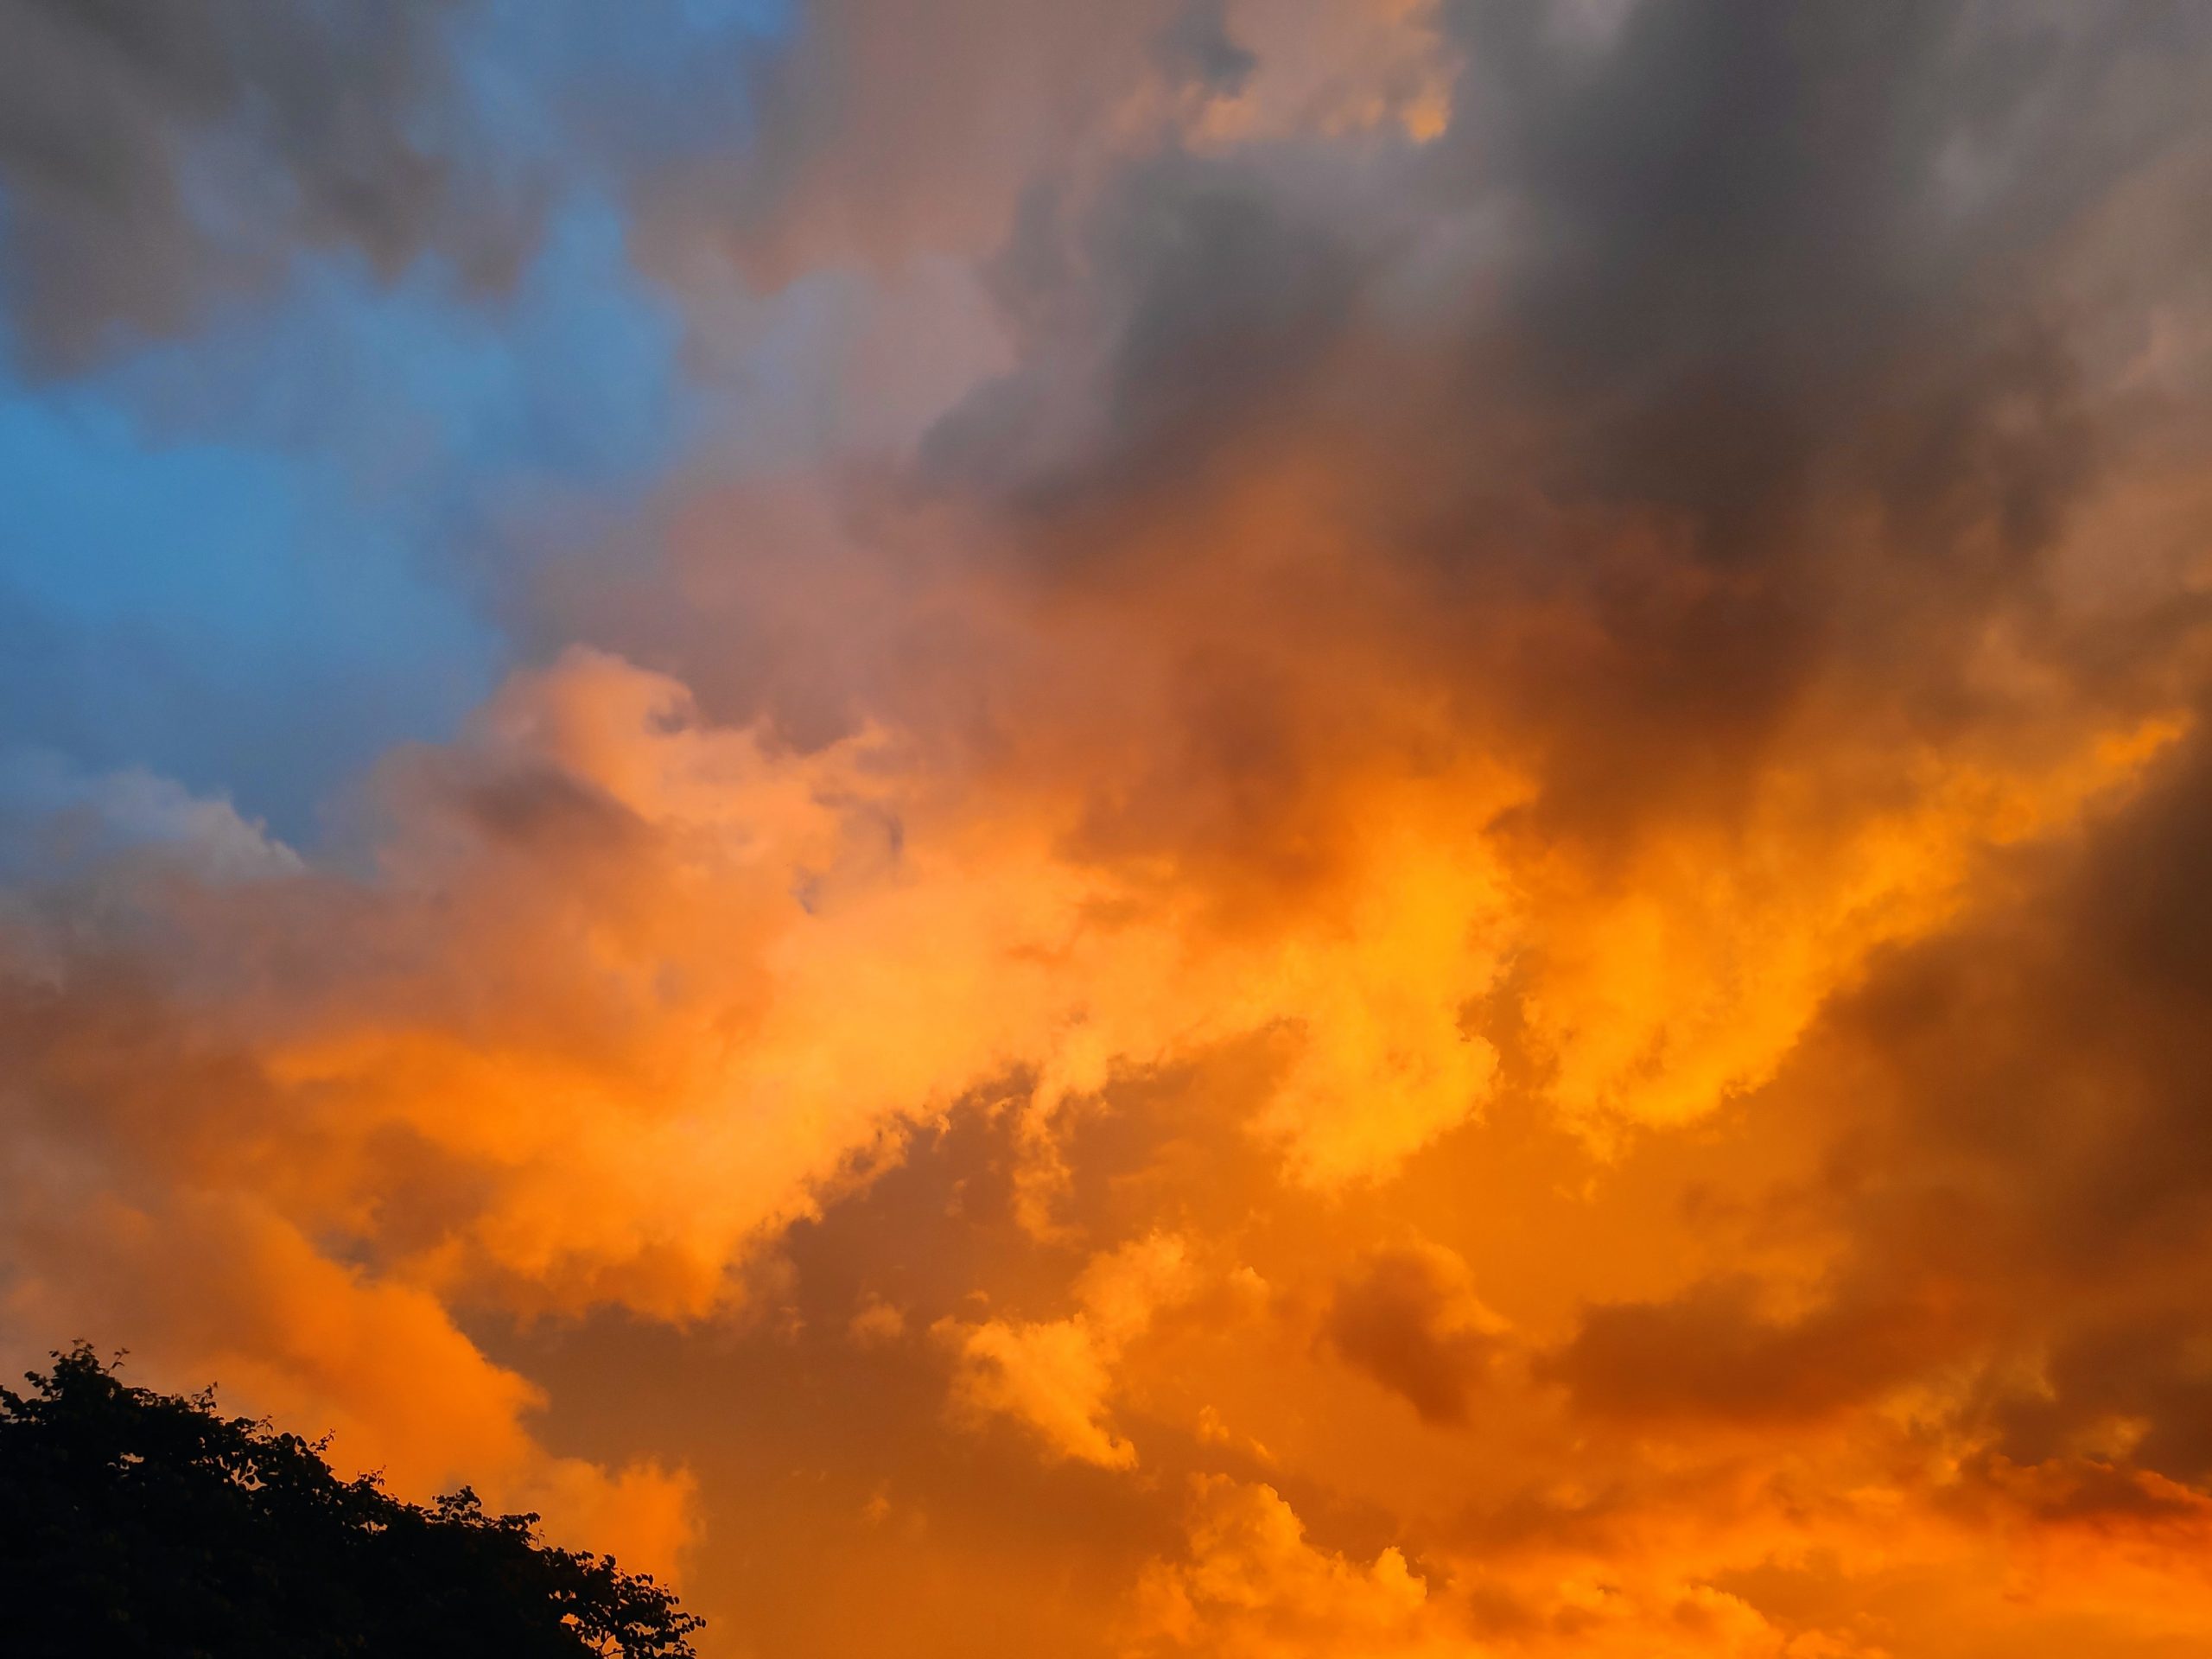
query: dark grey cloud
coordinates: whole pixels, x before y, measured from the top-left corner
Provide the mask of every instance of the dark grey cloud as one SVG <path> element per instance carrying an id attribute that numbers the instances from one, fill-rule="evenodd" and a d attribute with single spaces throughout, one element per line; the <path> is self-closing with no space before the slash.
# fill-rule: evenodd
<path id="1" fill-rule="evenodd" d="M 2128 697 L 2136 667 L 2051 601 L 2051 563 L 2101 500 L 2203 412 L 2201 364 L 2163 410 L 2128 404 L 2129 366 L 2178 315 L 2202 316 L 2212 145 L 2200 113 L 2212 88 L 2212 18 L 2190 7 L 1643 3 L 1605 35 L 1576 34 L 1546 7 L 1454 3 L 1442 14 L 1461 67 L 1451 130 L 1426 147 L 1385 132 L 1322 156 L 1294 140 L 1198 155 L 1169 142 L 1091 187 L 1050 175 L 1030 190 L 995 271 L 1021 362 L 945 417 L 922 450 L 931 480 L 1006 508 L 1038 564 L 1090 571 L 1066 550 L 1148 548 L 1156 527 L 1269 454 L 1345 472 L 1344 538 L 1414 598 L 1389 644 L 1393 669 L 1465 701 L 1467 721 L 1534 753 L 1545 785 L 1531 829 L 1604 840 L 1654 817 L 1724 807 L 1813 701 L 1857 702 L 1866 731 L 1935 742 L 1993 712 L 1957 642 L 2001 627 L 2085 697 Z M 2139 251 L 2118 241 L 2115 202 L 2164 201 L 2162 242 Z M 1281 591 L 1254 597 L 1255 616 L 1294 606 Z"/>
<path id="2" fill-rule="evenodd" d="M 1210 162 L 1173 149 L 1135 161 L 1064 231 L 1076 257 L 1039 261 L 1035 212 L 1020 223 L 1018 319 L 1049 315 L 1074 340 L 1062 372 L 1102 372 L 1127 423 L 1285 358 L 1360 320 L 1418 256 L 1410 230 L 1476 209 L 1498 216 L 1503 233 L 1459 260 L 1460 283 L 1493 296 L 1479 305 L 1430 301 L 1460 332 L 1470 373 L 1451 395 L 1470 416 L 1510 404 L 1556 427 L 1546 480 L 1559 491 L 1686 512 L 1720 550 L 1749 556 L 1802 535 L 1783 510 L 1837 468 L 1871 467 L 1897 511 L 1925 511 L 1949 488 L 1978 489 L 2018 541 L 2044 535 L 2075 473 L 2063 462 L 2075 439 L 2061 394 L 2023 383 L 2022 353 L 2068 348 L 2047 285 L 2057 246 L 2133 171 L 2202 137 L 2196 116 L 2212 60 L 2212 24 L 2185 8 L 2138 3 L 2095 10 L 1882 0 L 1862 7 L 1643 0 L 1602 45 L 1563 34 L 1550 8 L 1468 2 L 1444 13 L 1462 67 L 1452 130 L 1430 149 L 1377 141 L 1351 166 L 1290 145 Z M 1328 305 L 1313 304 L 1314 246 L 1364 251 Z M 1228 365 L 1202 349 L 1224 334 L 1271 346 Z M 2018 431 L 2000 454 L 1977 425 L 2000 416 Z"/>
<path id="3" fill-rule="evenodd" d="M 1167 150 L 1128 166 L 1101 195 L 1071 205 L 1048 184 L 1032 193 L 991 272 L 1009 320 L 1027 347 L 1020 368 L 981 389 L 931 430 L 923 449 L 925 466 L 938 478 L 1007 496 L 1048 542 L 1057 519 L 1101 511 L 1117 518 L 1163 487 L 1204 479 L 1205 462 L 1221 449 L 1245 442 L 1278 411 L 1298 408 L 1351 327 L 1374 259 L 1347 228 L 1281 196 L 1244 162 Z"/>
<path id="4" fill-rule="evenodd" d="M 465 93 L 454 78 L 448 0 L 368 0 L 348 5 L 298 5 L 285 0 L 5 0 L 0 6 L 0 178 L 7 215 L 0 275 L 25 353 L 35 367 L 80 365 L 115 339 L 184 328 L 213 297 L 262 285 L 296 247 L 353 248 L 388 276 L 428 249 L 448 257 L 468 282 L 503 283 L 530 241 L 536 203 L 525 180 L 497 176 L 489 157 L 470 147 Z"/>
<path id="5" fill-rule="evenodd" d="M 1503 194 L 1521 232 L 1509 267 L 1505 352 L 1523 389 L 1564 408 L 1578 436 L 1565 484 L 1691 512 L 1719 552 L 1762 556 L 1794 535 L 1789 510 L 1824 473 L 1864 469 L 1898 513 L 1922 519 L 1951 491 L 1975 491 L 2015 543 L 2042 536 L 2076 475 L 2068 411 L 2018 384 L 2022 352 L 2066 353 L 2049 285 L 2056 246 L 2130 172 L 2176 145 L 2198 145 L 2212 19 L 2156 0 L 2091 9 L 1882 1 L 1855 7 L 1644 0 L 1600 49 L 1560 39 L 1538 9 L 1468 0 L 1449 10 L 1468 68 L 1444 188 Z M 1999 453 L 1989 428 L 2002 419 L 2015 440 Z"/>
<path id="6" fill-rule="evenodd" d="M 1224 0 L 1187 0 L 1157 40 L 1156 51 L 1169 72 L 1191 78 L 1210 92 L 1233 95 L 1243 88 L 1259 63 L 1255 54 L 1231 37 Z"/>

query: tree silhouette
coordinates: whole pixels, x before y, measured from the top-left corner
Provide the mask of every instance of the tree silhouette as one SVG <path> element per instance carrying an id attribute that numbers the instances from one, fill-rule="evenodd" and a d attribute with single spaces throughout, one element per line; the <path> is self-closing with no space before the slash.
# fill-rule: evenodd
<path id="1" fill-rule="evenodd" d="M 54 1355 L 50 1373 L 28 1373 L 29 1395 L 0 1389 L 0 1648 L 15 1656 L 234 1656 L 547 1658 L 689 1659 L 699 1621 L 648 1576 L 621 1573 L 612 1558 L 551 1548 L 536 1535 L 537 1515 L 491 1515 L 467 1487 L 426 1509 L 393 1498 L 373 1475 L 344 1481 L 322 1459 L 326 1445 L 218 1412 L 212 1390 L 182 1398 L 124 1384 L 88 1346 Z"/>

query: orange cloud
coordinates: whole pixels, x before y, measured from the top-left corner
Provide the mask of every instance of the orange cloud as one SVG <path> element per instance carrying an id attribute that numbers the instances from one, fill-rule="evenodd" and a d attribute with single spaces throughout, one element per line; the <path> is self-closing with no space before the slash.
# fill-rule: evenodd
<path id="1" fill-rule="evenodd" d="M 1116 1468 L 1131 1467 L 1138 1459 L 1136 1446 L 1106 1427 L 1114 1363 L 1160 1310 L 1190 1296 L 1193 1273 L 1181 1238 L 1155 1234 L 1094 1258 L 1076 1285 L 1080 1308 L 1066 1319 L 1017 1324 L 997 1319 L 970 1325 L 946 1320 L 937 1328 L 958 1355 L 954 1399 L 965 1412 L 978 1417 L 998 1412 L 1027 1422 L 1054 1455 Z"/>
<path id="2" fill-rule="evenodd" d="M 1426 1585 L 1395 1548 L 1387 1548 L 1365 1566 L 1310 1544 L 1294 1512 L 1272 1488 L 1214 1477 L 1194 1483 L 1186 1557 L 1149 1567 L 1137 1590 L 1133 1652 L 1198 1651 L 1233 1659 L 1287 1658 L 1347 1649 L 1404 1659 L 1474 1654 L 1478 1649 L 1436 1629 Z"/>
<path id="3" fill-rule="evenodd" d="M 1325 1337 L 1344 1358 L 1404 1396 L 1427 1421 L 1464 1421 L 1471 1394 L 1489 1368 L 1505 1325 L 1475 1296 L 1465 1263 L 1448 1249 L 1415 1243 L 1371 1252 L 1355 1275 L 1338 1287 L 1324 1322 Z"/>

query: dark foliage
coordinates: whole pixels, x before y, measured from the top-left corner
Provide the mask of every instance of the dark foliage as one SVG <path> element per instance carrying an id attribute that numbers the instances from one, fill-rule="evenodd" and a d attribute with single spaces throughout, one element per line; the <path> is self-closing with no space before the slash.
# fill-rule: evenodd
<path id="1" fill-rule="evenodd" d="M 389 1496 L 373 1477 L 340 1480 L 322 1459 L 323 1445 L 217 1413 L 212 1391 L 181 1398 L 126 1385 L 81 1344 L 29 1378 L 27 1395 L 0 1389 L 0 1643 L 11 1655 L 378 1656 L 490 1656 L 675 1659 L 693 1654 L 688 1636 L 701 1624 L 649 1577 L 621 1573 L 613 1559 L 552 1548 L 535 1535 L 536 1515 L 490 1515 L 467 1487 L 426 1510 Z"/>

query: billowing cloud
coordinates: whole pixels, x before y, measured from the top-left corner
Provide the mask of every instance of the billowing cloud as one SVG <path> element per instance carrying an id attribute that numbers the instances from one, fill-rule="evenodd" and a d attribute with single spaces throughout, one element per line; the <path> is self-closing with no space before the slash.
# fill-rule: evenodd
<path id="1" fill-rule="evenodd" d="M 1002 1413 L 1027 1422 L 1055 1454 L 1111 1467 L 1128 1467 L 1138 1461 L 1135 1446 L 1106 1427 L 1114 1364 L 1161 1309 L 1189 1297 L 1192 1274 L 1181 1238 L 1154 1235 L 1093 1260 L 1077 1283 L 1078 1311 L 1063 1319 L 1036 1322 L 985 1321 L 973 1326 L 948 1322 L 938 1328 L 958 1354 L 955 1399 L 972 1414 Z"/>
<path id="2" fill-rule="evenodd" d="M 1267 1484 L 1243 1485 L 1217 1477 L 1200 1478 L 1194 1486 L 1187 1560 L 1156 1564 L 1140 1585 L 1137 1651 L 1196 1651 L 1236 1656 L 1294 1656 L 1356 1649 L 1395 1658 L 1472 1653 L 1474 1648 L 1440 1638 L 1429 1627 L 1427 1586 L 1395 1548 L 1386 1548 L 1365 1566 L 1310 1544 L 1292 1508 Z"/>

